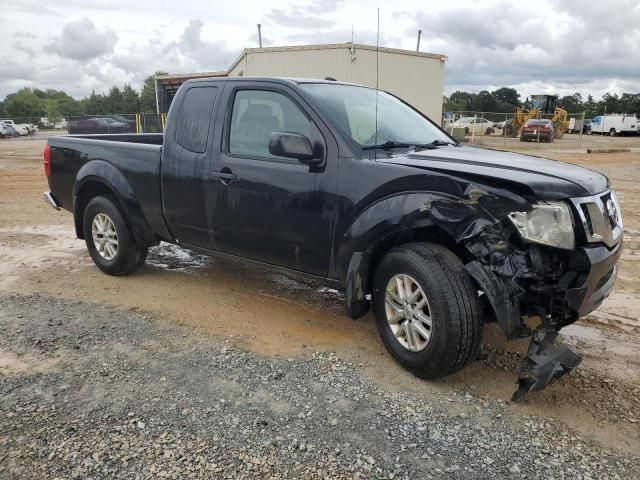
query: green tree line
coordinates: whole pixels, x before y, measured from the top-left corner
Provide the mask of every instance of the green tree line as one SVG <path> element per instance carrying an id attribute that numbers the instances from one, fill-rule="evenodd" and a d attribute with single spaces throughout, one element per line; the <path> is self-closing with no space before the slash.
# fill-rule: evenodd
<path id="1" fill-rule="evenodd" d="M 155 75 L 167 74 L 165 72 L 158 72 L 146 78 L 140 92 L 130 85 L 112 86 L 106 94 L 93 92 L 87 97 L 77 101 L 63 91 L 48 89 L 38 89 L 24 88 L 8 95 L 0 103 L 0 118 L 48 117 L 50 121 L 56 121 L 64 117 L 81 115 L 132 114 L 142 112 L 156 112 L 154 79 Z M 484 90 L 477 93 L 458 91 L 444 97 L 444 111 L 471 111 L 511 113 L 517 107 L 531 107 L 528 97 L 523 100 L 519 92 L 513 88 L 503 87 L 493 91 Z M 595 101 L 592 95 L 587 95 L 586 100 L 581 93 L 560 97 L 558 104 L 570 113 L 585 113 L 587 118 L 604 113 L 623 113 L 640 115 L 640 94 L 623 93 L 622 95 L 606 93 L 599 101 Z"/>
<path id="2" fill-rule="evenodd" d="M 0 103 L 0 118 L 33 118 L 46 117 L 52 122 L 60 121 L 63 117 L 85 115 L 128 114 L 156 112 L 156 103 L 154 77 L 158 75 L 166 74 L 166 72 L 157 72 L 145 79 L 142 89 L 138 91 L 128 84 L 111 87 L 107 93 L 97 93 L 93 91 L 88 97 L 78 100 L 73 98 L 63 91 L 51 89 L 23 88 L 16 92 L 8 95 Z"/>
<path id="3" fill-rule="evenodd" d="M 455 91 L 449 96 L 444 96 L 444 111 L 468 111 L 510 113 L 517 107 L 531 108 L 529 98 L 522 99 L 521 95 L 513 88 L 503 87 L 490 92 L 486 90 L 476 93 L 461 91 Z M 635 114 L 640 117 L 640 93 L 623 93 L 622 95 L 606 93 L 599 101 L 595 101 L 592 95 L 587 95 L 585 99 L 580 92 L 558 98 L 558 105 L 571 114 L 575 114 L 585 112 L 586 119 L 606 113 Z"/>

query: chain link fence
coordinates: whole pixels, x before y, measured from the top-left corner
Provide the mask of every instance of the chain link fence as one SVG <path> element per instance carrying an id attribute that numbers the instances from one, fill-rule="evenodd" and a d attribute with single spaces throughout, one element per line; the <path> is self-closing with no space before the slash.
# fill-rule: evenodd
<path id="1" fill-rule="evenodd" d="M 567 118 L 559 118 L 552 114 L 538 114 L 534 115 L 524 112 L 501 113 L 497 112 L 459 111 L 443 113 L 441 126 L 450 134 L 460 141 L 476 145 L 510 150 L 515 149 L 534 149 L 555 147 L 560 148 L 579 149 L 583 147 L 584 135 L 589 134 L 589 122 L 584 113 L 574 114 L 569 114 Z"/>
<path id="2" fill-rule="evenodd" d="M 98 134 L 121 133 L 162 133 L 166 120 L 166 113 L 159 114 L 153 113 L 140 113 L 136 114 L 119 114 L 97 115 L 67 116 L 54 122 L 45 117 L 17 117 L 2 119 L 0 121 L 7 120 L 12 120 L 14 124 L 33 126 L 40 130 L 55 130 L 66 131 L 70 134 Z"/>
<path id="3" fill-rule="evenodd" d="M 98 134 L 121 133 L 160 133 L 163 131 L 166 119 L 166 114 L 146 113 L 140 113 L 138 114 L 121 114 L 99 115 L 91 115 L 68 117 L 65 118 L 68 133 L 73 134 Z"/>

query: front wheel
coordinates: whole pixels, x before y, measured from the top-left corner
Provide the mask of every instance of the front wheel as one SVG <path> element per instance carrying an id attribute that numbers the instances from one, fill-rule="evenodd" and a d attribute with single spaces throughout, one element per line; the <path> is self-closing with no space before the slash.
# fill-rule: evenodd
<path id="1" fill-rule="evenodd" d="M 85 210 L 83 220 L 83 230 L 86 244 L 90 255 L 98 268 L 108 274 L 117 276 L 129 274 L 144 263 L 147 253 L 147 248 L 137 246 L 130 228 L 120 210 L 114 198 L 98 196 L 90 200 Z"/>
<path id="2" fill-rule="evenodd" d="M 477 290 L 461 262 L 451 251 L 437 244 L 425 243 L 410 243 L 393 248 L 385 255 L 376 268 L 373 289 L 373 308 L 379 332 L 386 347 L 397 362 L 420 378 L 439 378 L 460 370 L 474 359 L 480 347 L 482 335 L 482 324 Z"/>

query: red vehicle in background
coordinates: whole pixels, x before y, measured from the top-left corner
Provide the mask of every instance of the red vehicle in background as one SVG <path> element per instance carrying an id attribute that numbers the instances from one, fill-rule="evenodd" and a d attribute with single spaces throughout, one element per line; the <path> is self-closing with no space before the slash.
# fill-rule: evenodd
<path id="1" fill-rule="evenodd" d="M 537 141 L 551 143 L 554 139 L 554 130 L 553 125 L 550 119 L 528 119 L 522 128 L 520 136 L 520 141 L 539 140 Z"/>

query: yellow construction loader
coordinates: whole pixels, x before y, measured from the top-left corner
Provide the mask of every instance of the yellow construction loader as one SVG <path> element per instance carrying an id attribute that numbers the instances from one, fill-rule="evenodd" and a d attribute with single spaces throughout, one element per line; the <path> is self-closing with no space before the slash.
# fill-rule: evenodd
<path id="1" fill-rule="evenodd" d="M 532 108 L 528 110 L 518 107 L 516 108 L 514 118 L 505 124 L 505 136 L 515 137 L 519 136 L 522 128 L 528 119 L 539 118 L 550 119 L 554 127 L 554 138 L 560 139 L 569 128 L 569 121 L 567 111 L 561 108 L 556 106 L 558 95 L 531 95 Z"/>

